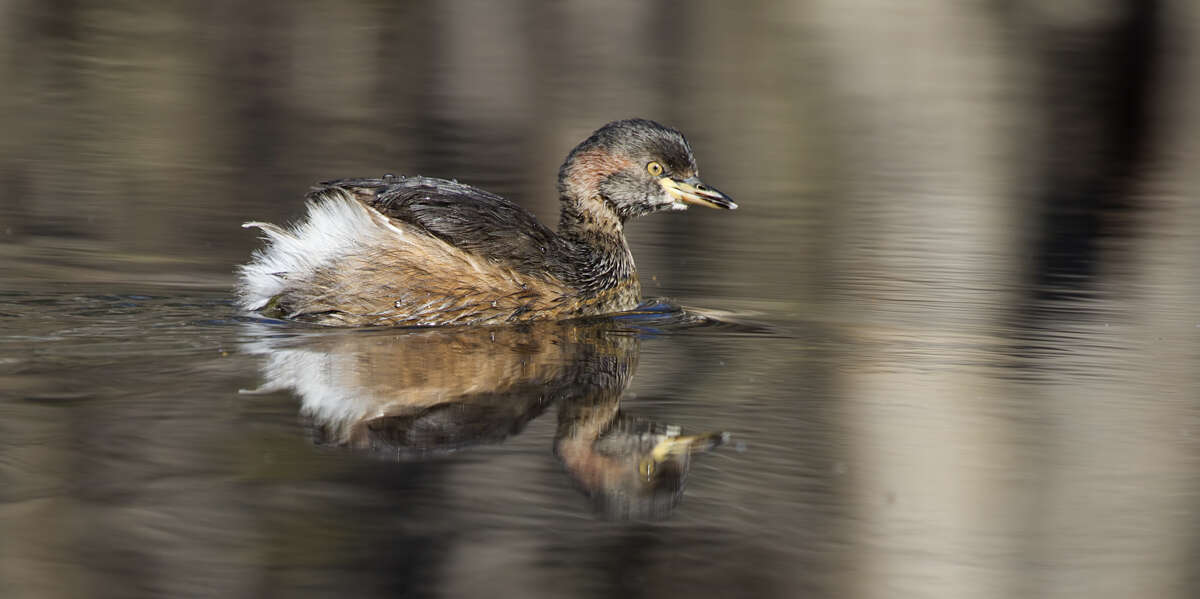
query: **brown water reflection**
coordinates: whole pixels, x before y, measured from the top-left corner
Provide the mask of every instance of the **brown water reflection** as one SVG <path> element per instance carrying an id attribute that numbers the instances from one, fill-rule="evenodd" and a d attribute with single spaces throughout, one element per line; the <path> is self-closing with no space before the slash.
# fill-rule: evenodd
<path id="1" fill-rule="evenodd" d="M 249 394 L 289 390 L 301 398 L 301 412 L 311 427 L 314 443 L 357 449 L 390 459 L 427 459 L 475 445 L 502 442 L 553 405 L 559 414 L 553 451 L 567 471 L 604 516 L 621 519 L 666 518 L 682 496 L 693 453 L 709 450 L 725 441 L 726 433 L 681 435 L 679 427 L 632 416 L 618 408 L 636 370 L 640 332 L 606 319 L 591 323 L 537 323 L 525 326 L 409 330 L 393 333 L 347 332 L 279 339 L 267 337 L 249 344 L 248 352 L 263 355 L 263 385 Z"/>

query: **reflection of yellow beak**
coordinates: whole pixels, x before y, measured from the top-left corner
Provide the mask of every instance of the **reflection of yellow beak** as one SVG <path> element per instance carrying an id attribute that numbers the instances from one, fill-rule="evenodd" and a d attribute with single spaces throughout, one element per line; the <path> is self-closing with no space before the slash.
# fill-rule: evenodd
<path id="1" fill-rule="evenodd" d="M 721 209 L 736 209 L 737 205 L 731 198 L 720 191 L 706 185 L 695 176 L 684 180 L 677 180 L 665 176 L 658 179 L 659 184 L 665 189 L 670 196 L 678 202 Z"/>
<path id="2" fill-rule="evenodd" d="M 648 480 L 653 474 L 657 465 L 665 461 L 672 455 L 678 455 L 691 452 L 706 451 L 723 443 L 728 439 L 729 434 L 722 431 L 695 435 L 669 437 L 661 441 L 650 451 L 649 455 L 639 462 L 639 473 Z"/>

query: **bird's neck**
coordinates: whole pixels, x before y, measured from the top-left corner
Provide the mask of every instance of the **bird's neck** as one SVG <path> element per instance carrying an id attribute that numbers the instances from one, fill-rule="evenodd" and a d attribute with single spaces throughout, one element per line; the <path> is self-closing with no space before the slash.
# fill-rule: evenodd
<path id="1" fill-rule="evenodd" d="M 575 248 L 578 277 L 577 283 L 583 290 L 599 292 L 618 287 L 633 286 L 635 295 L 639 289 L 634 261 L 623 232 L 623 221 L 604 200 L 596 198 L 582 201 L 568 197 L 562 199 L 562 211 L 557 235 L 570 242 Z"/>

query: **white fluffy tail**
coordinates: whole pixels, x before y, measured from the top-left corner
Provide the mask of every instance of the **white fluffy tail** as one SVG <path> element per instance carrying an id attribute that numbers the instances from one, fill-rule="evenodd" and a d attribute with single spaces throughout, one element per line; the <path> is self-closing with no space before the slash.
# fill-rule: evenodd
<path id="1" fill-rule="evenodd" d="M 237 295 L 239 305 L 246 310 L 260 310 L 290 291 L 305 293 L 305 286 L 311 283 L 316 270 L 334 265 L 349 254 L 379 245 L 383 236 L 406 236 L 402 230 L 394 226 L 386 216 L 366 206 L 341 189 L 331 188 L 321 192 L 309 202 L 306 218 L 287 229 L 266 222 L 246 222 L 243 227 L 260 229 L 267 244 L 264 248 L 255 251 L 250 262 L 238 267 Z"/>

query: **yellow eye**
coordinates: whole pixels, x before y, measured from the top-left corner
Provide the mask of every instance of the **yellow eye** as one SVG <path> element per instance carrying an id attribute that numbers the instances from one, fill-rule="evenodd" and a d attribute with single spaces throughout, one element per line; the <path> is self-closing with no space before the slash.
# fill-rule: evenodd
<path id="1" fill-rule="evenodd" d="M 664 171 L 663 165 L 655 161 L 647 164 L 647 169 L 650 174 L 654 176 L 661 176 Z"/>

